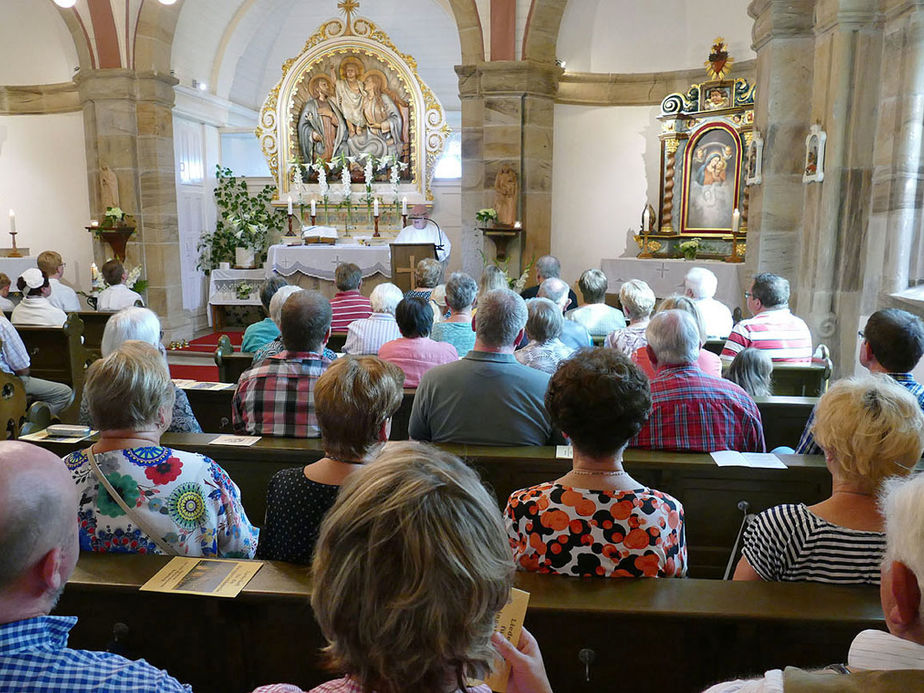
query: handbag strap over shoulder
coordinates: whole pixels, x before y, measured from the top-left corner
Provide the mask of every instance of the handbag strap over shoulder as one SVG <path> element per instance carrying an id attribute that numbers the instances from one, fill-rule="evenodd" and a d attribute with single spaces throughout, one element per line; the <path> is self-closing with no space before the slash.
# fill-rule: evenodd
<path id="1" fill-rule="evenodd" d="M 97 463 L 91 447 L 86 450 L 92 472 L 99 482 L 132 522 L 146 534 L 165 555 L 177 555 L 176 551 L 164 542 L 136 512 L 128 506 L 109 481 L 102 473 Z"/>

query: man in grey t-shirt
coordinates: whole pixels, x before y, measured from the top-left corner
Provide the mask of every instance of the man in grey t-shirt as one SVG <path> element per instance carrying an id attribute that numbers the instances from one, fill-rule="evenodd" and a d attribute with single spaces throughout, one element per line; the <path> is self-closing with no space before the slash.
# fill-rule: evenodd
<path id="1" fill-rule="evenodd" d="M 409 425 L 409 435 L 414 440 L 490 445 L 543 445 L 561 442 L 560 434 L 554 432 L 543 402 L 550 375 L 520 364 L 513 356 L 514 346 L 522 335 L 528 317 L 524 299 L 508 289 L 498 289 L 487 293 L 480 299 L 476 319 L 476 340 L 474 349 L 459 361 L 433 368 L 422 376 L 415 398 Z"/>

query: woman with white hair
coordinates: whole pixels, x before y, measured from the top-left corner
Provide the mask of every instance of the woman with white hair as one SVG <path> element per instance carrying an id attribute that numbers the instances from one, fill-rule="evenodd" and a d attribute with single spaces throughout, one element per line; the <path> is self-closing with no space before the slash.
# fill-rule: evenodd
<path id="1" fill-rule="evenodd" d="M 623 284 L 619 292 L 621 306 L 629 321 L 628 326 L 610 333 L 605 340 L 605 347 L 614 348 L 631 357 L 636 350 L 647 345 L 647 339 L 645 334 L 656 299 L 654 293 L 645 281 L 634 279 Z"/>
<path id="2" fill-rule="evenodd" d="M 270 299 L 268 311 L 270 319 L 279 327 L 281 323 L 281 317 L 282 309 L 287 299 L 292 295 L 303 290 L 300 286 L 286 285 L 279 288 Z M 281 335 L 277 337 L 258 349 L 254 354 L 251 365 L 251 369 L 257 366 L 264 360 L 285 350 Z M 337 354 L 325 346 L 322 356 L 332 361 L 337 358 Z"/>
<path id="3" fill-rule="evenodd" d="M 718 355 L 703 348 L 707 338 L 705 325 L 696 303 L 689 297 L 675 294 L 664 299 L 659 306 L 657 312 L 669 310 L 680 310 L 688 313 L 694 318 L 699 336 L 699 353 L 696 364 L 705 373 L 718 377 L 722 377 L 722 367 L 721 360 Z M 637 364 L 650 379 L 655 377 L 657 369 L 652 362 L 646 347 L 640 347 L 631 356 L 633 362 Z"/>
<path id="4" fill-rule="evenodd" d="M 914 397 L 903 387 L 885 375 L 867 375 L 837 381 L 819 401 L 812 431 L 825 456 L 825 460 L 832 477 L 832 497 L 814 505 L 786 504 L 772 507 L 759 514 L 749 526 L 744 538 L 741 558 L 734 575 L 735 580 L 810 581 L 838 584 L 879 584 L 881 564 L 886 543 L 883 518 L 876 497 L 885 479 L 910 475 L 924 451 L 924 416 Z"/>
<path id="5" fill-rule="evenodd" d="M 130 307 L 121 310 L 110 317 L 105 326 L 101 344 L 101 354 L 104 358 L 119 348 L 124 342 L 132 340 L 148 343 L 158 349 L 166 362 L 166 352 L 161 342 L 162 333 L 160 323 L 156 314 L 149 309 L 140 307 Z M 172 419 L 166 432 L 202 433 L 202 429 L 195 416 L 185 392 L 173 385 L 174 397 Z M 79 414 L 79 423 L 95 428 L 102 428 L 105 422 L 95 422 L 91 415 L 88 399 L 84 397 L 81 402 Z"/>
<path id="6" fill-rule="evenodd" d="M 373 314 L 368 318 L 353 321 L 348 327 L 346 340 L 343 349 L 344 353 L 356 355 L 376 355 L 383 344 L 401 337 L 401 333 L 395 317 L 395 311 L 399 302 L 404 298 L 400 288 L 391 283 L 383 283 L 375 287 L 370 296 Z"/>
<path id="7" fill-rule="evenodd" d="M 515 358 L 522 364 L 549 374 L 555 373 L 561 361 L 568 358 L 575 352 L 574 348 L 566 344 L 560 339 L 564 319 L 560 308 L 552 300 L 545 298 L 534 298 L 527 302 L 528 317 L 525 329 L 529 341 L 527 345 L 514 353 Z"/>

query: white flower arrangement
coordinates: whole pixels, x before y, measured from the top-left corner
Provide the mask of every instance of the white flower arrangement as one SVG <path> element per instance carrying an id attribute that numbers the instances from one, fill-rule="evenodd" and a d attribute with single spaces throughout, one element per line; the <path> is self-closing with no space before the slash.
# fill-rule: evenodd
<path id="1" fill-rule="evenodd" d="M 329 185 L 327 179 L 327 171 L 325 163 L 319 159 L 313 166 L 313 168 L 318 174 L 319 191 L 323 199 L 326 201 L 329 195 Z"/>
<path id="2" fill-rule="evenodd" d="M 341 168 L 341 193 L 344 201 L 349 203 L 352 193 L 351 184 L 350 163 L 353 163 L 353 157 L 346 157 Z"/>
<path id="3" fill-rule="evenodd" d="M 142 269 L 141 265 L 137 265 L 128 269 L 126 280 L 123 282 L 126 287 L 139 293 L 145 290 L 147 285 L 147 281 L 141 278 Z M 90 266 L 91 286 L 90 296 L 95 295 L 110 287 L 103 277 L 94 261 Z"/>

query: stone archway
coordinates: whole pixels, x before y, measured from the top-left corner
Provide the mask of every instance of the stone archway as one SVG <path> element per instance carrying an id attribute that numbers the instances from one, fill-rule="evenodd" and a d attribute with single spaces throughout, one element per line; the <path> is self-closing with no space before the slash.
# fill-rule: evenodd
<path id="1" fill-rule="evenodd" d="M 548 63 L 554 63 L 556 59 L 556 46 L 562 18 L 568 0 L 533 0 L 530 9 L 524 33 L 522 52 L 522 59 Z"/>
<path id="2" fill-rule="evenodd" d="M 483 62 L 485 58 L 483 31 L 475 0 L 449 0 L 459 33 L 462 59 L 462 65 L 468 65 Z"/>

